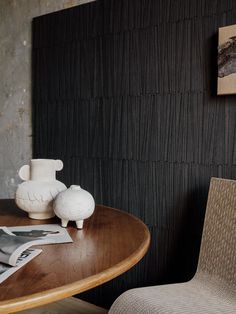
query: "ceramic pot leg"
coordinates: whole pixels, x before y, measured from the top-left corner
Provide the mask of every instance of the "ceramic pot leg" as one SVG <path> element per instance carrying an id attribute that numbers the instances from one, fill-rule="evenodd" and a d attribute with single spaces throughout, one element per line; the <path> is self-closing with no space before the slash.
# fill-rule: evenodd
<path id="1" fill-rule="evenodd" d="M 83 227 L 83 222 L 85 221 L 81 220 L 77 220 L 79 221 L 76 221 L 76 225 L 78 229 L 82 229 Z"/>
<path id="2" fill-rule="evenodd" d="M 68 221 L 69 220 L 61 219 L 61 223 L 62 227 L 67 227 Z"/>

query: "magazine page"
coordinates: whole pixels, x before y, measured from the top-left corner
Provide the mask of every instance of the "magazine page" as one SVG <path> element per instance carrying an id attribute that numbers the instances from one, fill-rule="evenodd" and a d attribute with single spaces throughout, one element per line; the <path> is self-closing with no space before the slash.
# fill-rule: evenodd
<path id="1" fill-rule="evenodd" d="M 2 263 L 0 263 L 0 284 L 19 269 L 30 261 L 35 257 L 41 253 L 43 251 L 40 249 L 28 249 L 21 254 L 17 260 L 16 266 L 12 266 Z"/>
<path id="2" fill-rule="evenodd" d="M 48 240 L 52 239 L 53 243 L 69 243 L 73 242 L 73 241 L 69 234 L 67 230 L 59 225 L 55 224 L 45 224 L 41 225 L 32 225 L 24 226 L 8 227 L 8 228 L 11 232 L 17 236 L 38 237 L 43 238 L 47 238 Z"/>
<path id="3" fill-rule="evenodd" d="M 17 261 L 19 257 L 25 250 L 34 245 L 36 245 L 45 244 L 49 242 L 53 243 L 55 242 L 51 239 L 30 237 L 24 236 L 17 236 L 12 233 L 11 232 L 7 227 L 0 227 L 0 262 L 3 263 L 8 264 L 12 266 L 16 266 Z"/>

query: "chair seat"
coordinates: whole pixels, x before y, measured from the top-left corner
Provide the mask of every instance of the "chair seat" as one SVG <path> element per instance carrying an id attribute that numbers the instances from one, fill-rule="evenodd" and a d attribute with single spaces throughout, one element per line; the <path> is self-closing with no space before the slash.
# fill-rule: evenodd
<path id="1" fill-rule="evenodd" d="M 115 301 L 108 314 L 122 314 L 126 313 L 133 314 L 143 314 L 141 313 L 150 314 L 156 313 L 165 314 L 169 313 L 182 314 L 188 314 L 192 313 L 197 314 L 236 314 L 236 301 L 234 298 L 232 292 L 232 297 L 222 288 L 214 283 L 208 282 L 206 276 L 206 280 L 194 278 L 190 281 L 185 283 L 156 286 L 147 287 L 128 290 L 124 293 Z"/>
<path id="2" fill-rule="evenodd" d="M 212 178 L 209 191 L 200 252 L 196 274 L 191 281 L 184 283 L 135 289 L 130 290 L 121 295 L 113 304 L 109 313 L 112 314 L 139 314 L 143 313 L 176 314 L 236 314 L 236 181 L 216 178 Z"/>
<path id="3" fill-rule="evenodd" d="M 17 312 L 17 314 L 106 314 L 109 312 L 108 311 L 95 305 L 76 298 L 74 297 L 70 297 L 59 301 L 35 308 Z"/>

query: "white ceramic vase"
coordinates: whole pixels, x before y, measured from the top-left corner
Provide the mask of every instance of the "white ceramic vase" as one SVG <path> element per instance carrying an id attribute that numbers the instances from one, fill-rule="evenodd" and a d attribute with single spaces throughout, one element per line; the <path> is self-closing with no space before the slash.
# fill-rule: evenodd
<path id="1" fill-rule="evenodd" d="M 75 221 L 78 229 L 83 229 L 83 220 L 89 217 L 93 214 L 95 206 L 95 202 L 92 195 L 88 191 L 84 190 L 79 186 L 75 185 L 71 185 L 70 188 L 58 194 L 54 201 L 53 208 L 56 215 L 61 219 L 62 227 L 66 227 L 69 221 Z"/>
<path id="2" fill-rule="evenodd" d="M 19 208 L 27 212 L 30 218 L 37 219 L 48 219 L 56 215 L 53 210 L 53 201 L 59 192 L 66 190 L 66 186 L 61 182 L 56 179 L 56 171 L 60 171 L 63 167 L 63 163 L 61 160 L 45 159 L 32 159 L 29 165 L 25 165 L 20 168 L 19 173 L 20 178 L 25 181 L 18 186 L 15 197 L 15 201 Z"/>

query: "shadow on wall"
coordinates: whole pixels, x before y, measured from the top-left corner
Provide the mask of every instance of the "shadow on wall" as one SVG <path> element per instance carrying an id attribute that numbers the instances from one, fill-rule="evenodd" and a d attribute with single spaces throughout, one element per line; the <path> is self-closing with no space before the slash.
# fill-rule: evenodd
<path id="1" fill-rule="evenodd" d="M 209 73 L 210 79 L 209 78 L 210 86 L 210 90 L 211 96 L 216 96 L 217 94 L 217 81 L 218 75 L 217 60 L 218 54 L 217 50 L 218 42 L 218 33 L 216 33 L 212 36 L 211 36 L 208 43 L 209 47 L 206 47 L 209 52 L 209 56 L 208 58 L 209 62 L 208 66 L 207 73 Z"/>
<path id="2" fill-rule="evenodd" d="M 170 261 L 172 264 L 169 269 L 173 269 L 172 278 L 177 282 L 186 281 L 191 279 L 195 273 L 197 266 L 200 246 L 205 214 L 207 201 L 208 190 L 208 186 L 202 186 L 197 190 L 193 190 L 189 192 L 186 196 L 185 200 L 185 204 L 183 207 L 183 215 L 181 224 L 179 224 L 179 228 L 175 232 L 175 239 L 174 239 L 176 246 L 172 249 L 171 254 Z"/>

